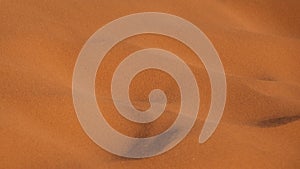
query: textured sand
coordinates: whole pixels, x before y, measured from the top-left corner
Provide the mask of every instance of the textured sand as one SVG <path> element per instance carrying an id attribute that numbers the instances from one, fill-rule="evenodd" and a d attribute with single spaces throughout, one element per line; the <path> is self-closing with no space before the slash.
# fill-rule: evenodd
<path id="1" fill-rule="evenodd" d="M 232 0 L 192 1 L 119 1 L 28 1 L 0 0 L 0 7 L 0 123 L 0 168 L 6 169 L 65 168 L 132 168 L 174 169 L 179 168 L 195 169 L 204 168 L 246 168 L 295 169 L 300 168 L 300 13 L 300 1 L 296 0 L 281 1 L 277 0 L 245 1 Z M 79 52 L 85 42 L 98 28 L 115 19 L 128 14 L 146 11 L 153 11 L 170 13 L 183 17 L 198 26 L 210 39 L 219 53 L 225 69 L 228 87 L 228 96 L 225 110 L 221 123 L 212 137 L 204 144 L 197 143 L 204 120 L 207 114 L 210 98 L 210 89 L 206 72 L 202 64 L 188 48 L 175 40 L 157 35 L 143 35 L 130 38 L 117 45 L 109 52 L 97 74 L 97 97 L 105 116 L 112 126 L 125 134 L 137 137 L 155 135 L 170 126 L 176 117 L 180 101 L 177 84 L 167 75 L 158 71 L 147 71 L 140 74 L 133 80 L 130 92 L 135 106 L 140 109 L 145 109 L 149 106 L 147 102 L 147 92 L 156 87 L 166 90 L 169 101 L 165 114 L 155 122 L 142 126 L 128 122 L 119 115 L 113 106 L 109 91 L 111 75 L 121 59 L 136 50 L 149 47 L 159 47 L 172 51 L 186 61 L 195 74 L 201 90 L 201 110 L 194 127 L 187 137 L 176 147 L 162 155 L 147 159 L 134 160 L 121 158 L 106 152 L 91 141 L 82 129 L 77 119 L 73 106 L 71 89 L 73 69 Z M 141 84 L 144 88 L 140 89 Z"/>

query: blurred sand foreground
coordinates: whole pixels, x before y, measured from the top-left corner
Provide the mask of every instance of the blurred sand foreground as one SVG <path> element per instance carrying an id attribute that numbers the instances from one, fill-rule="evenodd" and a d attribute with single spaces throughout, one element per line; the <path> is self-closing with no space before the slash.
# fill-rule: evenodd
<path id="1" fill-rule="evenodd" d="M 245 1 L 229 0 L 193 1 L 128 1 L 28 1 L 0 0 L 0 7 L 0 106 L 0 168 L 6 169 L 65 168 L 77 169 L 100 168 L 138 168 L 169 169 L 184 168 L 188 169 L 241 168 L 300 169 L 300 163 L 300 11 L 300 1 L 296 0 L 281 1 L 277 0 Z M 207 113 L 210 101 L 210 89 L 207 74 L 202 64 L 190 49 L 181 43 L 171 38 L 150 34 L 131 37 L 118 44 L 108 53 L 98 71 L 96 83 L 97 99 L 106 118 L 114 128 L 127 135 L 138 137 L 146 137 L 160 133 L 170 126 L 175 119 L 180 105 L 180 98 L 178 87 L 173 79 L 163 71 L 151 70 L 138 74 L 131 84 L 130 95 L 134 105 L 139 109 L 144 110 L 148 108 L 147 95 L 154 88 L 162 88 L 166 93 L 169 101 L 165 113 L 155 122 L 144 125 L 135 124 L 126 120 L 118 114 L 112 103 L 110 89 L 110 82 L 113 72 L 120 61 L 134 51 L 150 47 L 157 47 L 169 50 L 181 57 L 190 66 L 196 77 L 201 91 L 201 108 L 195 125 L 187 137 L 172 150 L 153 158 L 134 160 L 118 157 L 105 151 L 92 142 L 82 129 L 77 119 L 72 100 L 72 73 L 79 52 L 86 41 L 95 31 L 108 22 L 125 15 L 148 11 L 153 11 L 169 13 L 185 18 L 199 27 L 211 40 L 218 52 L 223 63 L 226 74 L 228 89 L 228 96 L 225 110 L 221 123 L 212 137 L 204 144 L 197 143 L 200 132 Z"/>

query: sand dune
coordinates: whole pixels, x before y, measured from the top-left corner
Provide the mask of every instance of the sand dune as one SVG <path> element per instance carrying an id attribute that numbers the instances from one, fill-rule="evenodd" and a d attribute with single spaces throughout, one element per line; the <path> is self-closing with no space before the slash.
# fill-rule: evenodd
<path id="1" fill-rule="evenodd" d="M 194 0 L 184 1 L 146 1 L 140 2 L 131 0 L 121 1 L 29 1 L 1 0 L 0 5 L 0 56 L 0 106 L 0 168 L 6 169 L 13 168 L 135 168 L 186 168 L 190 169 L 209 168 L 246 168 L 295 169 L 300 168 L 300 56 L 300 1 L 295 0 L 281 1 L 274 0 L 256 1 L 215 0 L 211 1 L 198 1 Z M 162 155 L 146 159 L 132 160 L 119 157 L 106 152 L 91 141 L 82 129 L 77 119 L 72 100 L 72 73 L 79 52 L 86 41 L 95 31 L 108 22 L 125 15 L 146 11 L 165 12 L 180 16 L 190 21 L 200 28 L 211 40 L 218 52 L 223 63 L 227 78 L 228 92 L 225 110 L 221 123 L 212 137 L 204 144 L 198 144 L 198 138 L 209 107 L 210 102 L 208 77 L 205 68 L 190 49 L 173 39 L 156 35 L 141 35 L 127 39 L 112 49 L 104 60 L 105 64 L 98 70 L 96 85 L 98 102 L 103 104 L 104 115 L 113 127 L 129 135 L 144 137 L 160 133 L 173 123 L 179 108 L 180 98 L 176 84 L 172 79 L 162 72 L 143 72 L 133 81 L 130 93 L 136 107 L 143 110 L 150 106 L 147 101 L 147 92 L 158 86 L 166 91 L 169 101 L 164 115 L 156 121 L 148 125 L 140 125 L 128 122 L 119 115 L 112 103 L 109 87 L 112 74 L 119 61 L 133 51 L 149 47 L 158 47 L 170 50 L 182 58 L 190 67 L 194 73 L 201 90 L 201 107 L 199 116 L 191 132 L 179 145 Z M 156 80 L 168 79 L 157 86 Z M 137 90 L 142 84 L 146 89 Z M 149 85 L 143 84 L 146 79 Z"/>

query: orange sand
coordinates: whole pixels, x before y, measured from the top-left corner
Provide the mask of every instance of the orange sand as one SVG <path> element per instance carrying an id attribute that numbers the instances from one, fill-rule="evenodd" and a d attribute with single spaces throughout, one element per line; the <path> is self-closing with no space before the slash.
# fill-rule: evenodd
<path id="1" fill-rule="evenodd" d="M 1 0 L 0 5 L 0 76 L 0 144 L 0 168 L 6 169 L 73 168 L 71 169 L 108 168 L 198 169 L 203 168 L 214 169 L 235 168 L 245 168 L 296 169 L 300 168 L 300 16 L 300 1 L 296 0 L 281 1 L 277 0 L 245 1 L 232 0 L 190 1 L 171 0 L 163 1 L 91 1 L 31 1 Z M 152 158 L 135 160 L 121 158 L 106 152 L 91 141 L 82 129 L 77 119 L 73 106 L 71 89 L 73 69 L 79 52 L 85 42 L 98 28 L 115 19 L 128 14 L 148 11 L 165 12 L 183 17 L 198 26 L 210 39 L 219 53 L 225 69 L 228 86 L 228 96 L 225 110 L 221 123 L 212 137 L 204 144 L 197 143 L 203 122 L 207 114 L 210 98 L 210 89 L 206 72 L 202 64 L 187 47 L 172 39 L 156 35 L 143 35 L 130 38 L 117 45 L 109 52 L 97 74 L 97 97 L 105 116 L 112 126 L 125 134 L 140 137 L 155 135 L 170 126 L 176 117 L 180 98 L 177 85 L 168 75 L 158 71 L 143 72 L 133 80 L 130 92 L 135 106 L 144 110 L 149 106 L 147 102 L 147 92 L 153 88 L 158 87 L 166 91 L 169 101 L 165 114 L 155 122 L 142 126 L 128 122 L 119 115 L 113 106 L 109 91 L 111 75 L 119 61 L 133 51 L 148 47 L 158 47 L 170 50 L 185 60 L 195 74 L 201 90 L 201 110 L 194 127 L 187 137 L 177 146 L 170 151 Z M 146 89 L 137 90 L 142 84 Z M 148 85 L 143 85 L 145 80 L 149 81 Z M 100 81 L 101 77 L 106 81 Z"/>

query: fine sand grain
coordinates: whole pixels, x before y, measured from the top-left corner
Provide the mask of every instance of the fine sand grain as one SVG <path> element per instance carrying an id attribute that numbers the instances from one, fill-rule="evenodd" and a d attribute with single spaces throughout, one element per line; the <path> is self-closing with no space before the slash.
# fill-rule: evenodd
<path id="1" fill-rule="evenodd" d="M 132 0 L 118 1 L 111 0 L 103 1 L 63 0 L 43 1 L 0 0 L 0 155 L 0 169 L 34 169 L 47 168 L 60 169 L 125 168 L 136 169 L 140 168 L 161 169 L 225 169 L 229 168 L 294 169 L 300 169 L 300 11 L 300 0 L 281 1 L 277 0 L 206 0 L 186 0 L 136 1 Z M 160 88 L 167 92 L 168 102 L 165 113 L 155 122 L 143 125 L 136 124 L 125 120 L 116 110 L 111 99 L 110 83 L 113 72 L 120 61 L 134 51 L 150 47 L 157 47 L 169 50 L 181 57 L 190 67 L 195 74 L 201 93 L 201 108 L 195 125 L 186 138 L 176 147 L 162 155 L 151 158 L 134 160 L 115 156 L 105 151 L 90 140 L 81 127 L 74 109 L 72 99 L 72 73 L 78 55 L 84 43 L 95 31 L 108 22 L 125 15 L 148 11 L 164 12 L 177 15 L 188 20 L 200 28 L 211 40 L 219 54 L 225 69 L 227 81 L 227 101 L 222 120 L 213 136 L 205 144 L 198 144 L 198 138 L 209 108 L 210 98 L 210 89 L 207 73 L 203 65 L 191 50 L 181 43 L 171 38 L 150 34 L 131 37 L 118 44 L 108 53 L 98 71 L 96 82 L 96 91 L 99 105 L 105 117 L 115 129 L 130 136 L 141 137 L 156 135 L 170 126 L 177 116 L 180 102 L 179 89 L 174 80 L 164 72 L 151 70 L 140 73 L 132 82 L 129 95 L 137 109 L 146 110 L 149 106 L 147 99 L 148 92 L 155 88 Z"/>

